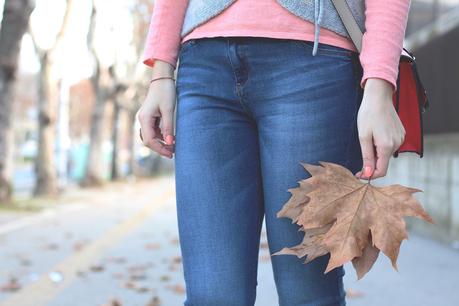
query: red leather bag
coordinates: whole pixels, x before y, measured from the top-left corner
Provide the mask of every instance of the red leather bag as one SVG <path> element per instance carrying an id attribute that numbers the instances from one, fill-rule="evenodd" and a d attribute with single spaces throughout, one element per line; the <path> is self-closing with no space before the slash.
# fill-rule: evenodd
<path id="1" fill-rule="evenodd" d="M 405 129 L 405 138 L 403 143 L 393 155 L 394 157 L 398 157 L 399 153 L 408 152 L 412 152 L 417 153 L 422 159 L 423 155 L 423 120 L 422 116 L 429 104 L 426 91 L 422 83 L 417 69 L 414 55 L 404 48 L 403 48 L 400 59 L 398 76 L 397 81 L 397 89 L 393 96 L 393 103 L 399 117 Z M 357 50 L 360 52 L 361 48 L 363 34 L 360 29 L 345 0 L 331 0 L 338 13 Z"/>
<path id="2" fill-rule="evenodd" d="M 429 102 L 427 96 L 426 91 L 420 79 L 417 68 L 414 55 L 403 47 L 399 65 L 399 72 L 397 80 L 397 90 L 393 96 L 393 100 L 394 106 L 403 125 L 406 131 L 405 140 L 393 156 L 397 157 L 399 153 L 406 152 L 413 152 L 423 156 L 423 120 L 422 115 L 429 106 Z"/>

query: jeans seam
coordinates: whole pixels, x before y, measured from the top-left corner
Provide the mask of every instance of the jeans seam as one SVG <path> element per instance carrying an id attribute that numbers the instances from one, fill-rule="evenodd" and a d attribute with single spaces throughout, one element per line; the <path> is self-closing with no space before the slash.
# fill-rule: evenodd
<path id="1" fill-rule="evenodd" d="M 327 56 L 343 59 L 350 59 L 353 55 L 352 51 L 336 46 L 330 45 L 331 47 L 330 48 L 341 48 L 339 49 L 327 49 L 330 47 L 326 47 L 322 45 L 325 43 L 320 43 L 318 47 L 318 55 L 322 55 Z M 309 45 L 313 42 L 306 40 L 296 39 L 292 39 L 294 42 L 311 50 L 313 49 L 313 46 Z"/>
<path id="2" fill-rule="evenodd" d="M 234 87 L 235 93 L 238 98 L 239 103 L 245 111 L 245 112 L 251 116 L 253 116 L 252 112 L 250 110 L 247 106 L 243 101 L 243 98 L 241 94 L 241 90 L 239 89 L 243 88 L 238 84 L 237 77 L 231 57 L 229 53 L 230 51 L 230 39 L 226 39 L 227 43 L 227 50 L 226 54 L 230 64 L 232 72 L 233 72 L 235 82 Z M 236 41 L 233 43 L 237 43 Z"/>

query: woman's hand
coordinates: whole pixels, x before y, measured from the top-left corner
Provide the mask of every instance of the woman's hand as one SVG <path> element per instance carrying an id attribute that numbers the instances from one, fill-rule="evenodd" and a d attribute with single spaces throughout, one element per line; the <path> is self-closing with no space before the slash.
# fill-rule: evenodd
<path id="1" fill-rule="evenodd" d="M 405 130 L 393 105 L 392 98 L 394 88 L 392 84 L 380 78 L 368 78 L 365 84 L 363 99 L 358 112 L 357 122 L 359 138 L 362 151 L 363 161 L 363 169 L 355 174 L 355 176 L 367 179 L 372 179 L 385 176 L 387 172 L 390 156 L 400 147 L 404 140 L 405 134 Z"/>
<path id="2" fill-rule="evenodd" d="M 139 110 L 137 112 L 136 116 L 140 123 L 141 127 L 141 136 L 144 145 L 161 155 L 166 157 L 171 158 L 174 151 L 174 114 L 176 99 L 176 89 L 174 80 L 170 79 L 162 79 L 151 82 L 147 96 Z M 174 67 L 169 63 L 156 59 L 153 68 L 153 73 L 152 78 L 167 76 L 173 76 L 174 72 Z"/>

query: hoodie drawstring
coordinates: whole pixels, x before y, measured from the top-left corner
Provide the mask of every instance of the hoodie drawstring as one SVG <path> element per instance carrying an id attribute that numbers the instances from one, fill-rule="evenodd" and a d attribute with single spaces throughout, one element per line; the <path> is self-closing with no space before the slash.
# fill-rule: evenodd
<path id="1" fill-rule="evenodd" d="M 314 56 L 316 55 L 318 46 L 320 31 L 320 25 L 322 20 L 323 12 L 323 0 L 315 0 L 314 5 L 314 23 L 315 27 L 314 42 L 312 54 Z"/>

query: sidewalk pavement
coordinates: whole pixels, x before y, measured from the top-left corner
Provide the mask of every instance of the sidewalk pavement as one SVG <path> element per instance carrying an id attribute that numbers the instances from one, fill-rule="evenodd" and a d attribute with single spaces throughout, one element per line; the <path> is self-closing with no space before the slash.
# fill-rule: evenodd
<path id="1" fill-rule="evenodd" d="M 185 296 L 176 221 L 174 179 L 171 175 L 156 179 L 129 184 L 116 183 L 100 190 L 96 189 L 82 192 L 79 200 L 41 213 L 15 217 L 11 215 L 0 219 L 0 305 L 43 306 L 113 306 L 117 305 L 130 306 L 182 306 Z M 410 232 L 409 240 L 403 240 L 398 260 L 399 273 L 393 269 L 387 257 L 381 253 L 372 270 L 359 281 L 351 264 L 346 264 L 345 287 L 347 291 L 347 305 L 352 306 L 459 306 L 459 292 L 456 288 L 459 282 L 459 251 Z M 259 266 L 259 281 L 256 306 L 277 306 L 277 298 L 266 240 L 266 232 L 263 224 Z"/>

